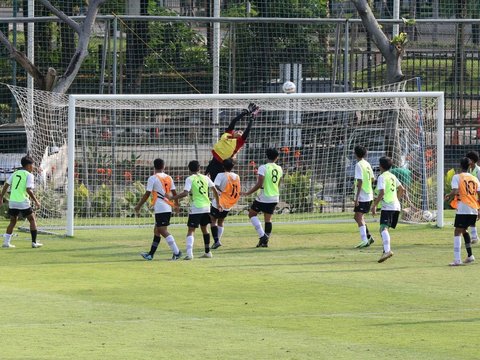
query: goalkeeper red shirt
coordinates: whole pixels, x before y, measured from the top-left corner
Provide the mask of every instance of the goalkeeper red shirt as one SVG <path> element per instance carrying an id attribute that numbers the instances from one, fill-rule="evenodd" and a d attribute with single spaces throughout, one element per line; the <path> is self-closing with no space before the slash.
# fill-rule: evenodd
<path id="1" fill-rule="evenodd" d="M 213 157 L 218 161 L 222 163 L 226 159 L 233 157 L 240 149 L 244 145 L 246 140 L 242 137 L 237 137 L 239 138 L 234 137 L 234 130 L 228 131 L 223 134 L 219 140 L 214 146 L 212 152 Z"/>

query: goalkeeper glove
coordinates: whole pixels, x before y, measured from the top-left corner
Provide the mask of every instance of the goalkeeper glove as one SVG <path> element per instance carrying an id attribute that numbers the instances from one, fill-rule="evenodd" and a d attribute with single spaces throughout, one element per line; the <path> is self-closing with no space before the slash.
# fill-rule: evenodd
<path id="1" fill-rule="evenodd" d="M 260 109 L 255 103 L 250 103 L 248 106 L 248 113 L 253 117 L 254 117 L 259 113 Z"/>

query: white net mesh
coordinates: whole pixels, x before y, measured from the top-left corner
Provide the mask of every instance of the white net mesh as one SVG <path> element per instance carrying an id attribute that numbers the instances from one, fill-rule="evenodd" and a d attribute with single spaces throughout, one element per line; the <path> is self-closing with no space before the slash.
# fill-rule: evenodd
<path id="1" fill-rule="evenodd" d="M 76 100 L 75 163 L 75 226 L 109 226 L 152 225 L 151 210 L 145 206 L 139 217 L 134 217 L 134 207 L 144 192 L 146 180 L 153 172 L 153 159 L 160 157 L 166 161 L 166 172 L 173 177 L 178 190 L 182 190 L 185 179 L 188 175 L 187 162 L 196 159 L 205 168 L 212 156 L 211 151 L 213 145 L 232 119 L 253 100 L 261 109 L 245 145 L 238 153 L 235 171 L 241 176 L 243 189 L 248 189 L 256 182 L 256 169 L 265 162 L 265 149 L 275 146 L 281 153 L 279 164 L 283 167 L 285 175 L 281 189 L 281 199 L 277 207 L 277 221 L 315 221 L 326 219 L 350 218 L 353 205 L 354 146 L 363 144 L 369 151 L 367 157 L 378 176 L 378 159 L 385 155 L 391 156 L 397 168 L 395 172 L 407 190 L 408 198 L 403 201 L 403 219 L 413 221 L 422 221 L 425 210 L 434 214 L 436 209 L 437 157 L 437 102 L 435 97 L 396 98 L 383 94 L 371 94 L 368 98 L 346 93 L 342 98 L 322 98 L 322 94 L 270 95 L 236 95 L 235 99 L 178 96 L 174 99 L 148 98 L 138 99 L 133 96 L 124 100 Z M 41 91 L 30 92 L 23 88 L 11 86 L 26 123 L 30 153 L 40 168 L 37 191 L 43 206 L 38 212 L 40 225 L 64 227 L 66 210 L 68 97 Z M 245 215 L 252 200 L 252 196 L 242 199 L 231 212 L 230 222 L 246 222 Z M 188 209 L 184 202 L 181 212 L 172 219 L 173 223 L 184 224 Z M 238 122 L 236 128 L 244 130 L 247 124 L 247 117 Z M 393 89 L 402 91 L 401 85 Z"/>

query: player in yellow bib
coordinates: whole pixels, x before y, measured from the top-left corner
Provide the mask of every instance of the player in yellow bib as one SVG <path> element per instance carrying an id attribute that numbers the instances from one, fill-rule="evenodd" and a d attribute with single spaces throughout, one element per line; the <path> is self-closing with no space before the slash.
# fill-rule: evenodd
<path id="1" fill-rule="evenodd" d="M 214 183 L 217 190 L 219 192 L 220 204 L 219 204 L 213 199 L 210 212 L 211 222 L 211 230 L 214 243 L 211 249 L 216 249 L 222 245 L 220 240 L 224 229 L 224 221 L 230 211 L 239 200 L 241 187 L 240 182 L 240 177 L 232 171 L 235 164 L 233 159 L 229 158 L 223 162 L 224 172 L 218 174 L 215 179 Z M 218 204 L 222 207 L 224 211 L 219 211 Z"/>
<path id="2" fill-rule="evenodd" d="M 470 165 L 468 171 L 468 172 L 474 176 L 480 181 L 480 167 L 478 163 L 480 159 L 478 152 L 474 151 L 471 151 L 466 154 L 466 156 L 470 161 Z M 470 229 L 471 239 L 471 243 L 474 244 L 478 243 L 478 235 L 476 226 L 470 226 L 469 231 Z"/>
<path id="3" fill-rule="evenodd" d="M 31 244 L 32 248 L 40 248 L 43 244 L 37 242 L 37 226 L 35 216 L 31 206 L 30 199 L 34 202 L 35 206 L 39 208 L 40 204 L 33 192 L 34 186 L 34 177 L 32 173 L 34 163 L 32 158 L 26 156 L 21 159 L 22 169 L 16 170 L 10 177 L 5 184 L 0 195 L 0 207 L 3 203 L 3 199 L 9 188 L 10 188 L 9 208 L 10 222 L 7 228 L 3 243 L 2 248 L 13 248 L 15 247 L 11 242 L 11 238 L 20 213 L 25 218 L 30 222 Z"/>
<path id="4" fill-rule="evenodd" d="M 355 248 L 362 248 L 370 246 L 375 241 L 369 231 L 365 221 L 364 215 L 369 213 L 373 197 L 373 187 L 374 175 L 370 164 L 363 158 L 366 156 L 367 152 L 366 148 L 360 145 L 354 147 L 354 152 L 357 159 L 357 163 L 355 167 L 355 196 L 354 219 L 357 223 L 360 234 L 361 241 Z"/>
<path id="5" fill-rule="evenodd" d="M 258 174 L 257 183 L 251 189 L 246 192 L 240 194 L 247 196 L 255 192 L 260 189 L 249 211 L 249 217 L 252 224 L 255 228 L 259 237 L 259 241 L 256 247 L 267 247 L 272 230 L 272 217 L 276 206 L 279 201 L 279 188 L 283 172 L 282 168 L 276 164 L 279 154 L 278 150 L 271 148 L 266 151 L 268 162 L 264 165 L 260 166 L 257 173 Z M 260 221 L 257 216 L 259 212 L 264 212 L 265 229 L 264 230 Z"/>
<path id="6" fill-rule="evenodd" d="M 210 236 L 207 227 L 210 222 L 210 206 L 209 189 L 211 188 L 216 202 L 219 203 L 220 200 L 214 184 L 210 178 L 204 175 L 199 173 L 200 169 L 200 165 L 198 161 L 194 160 L 187 165 L 191 174 L 186 180 L 183 192 L 174 196 L 166 195 L 169 200 L 177 200 L 190 195 L 190 209 L 187 223 L 188 229 L 186 239 L 186 255 L 184 260 L 193 260 L 194 233 L 196 228 L 200 227 L 203 234 L 205 252 L 200 258 L 213 258 L 210 249 Z M 222 211 L 223 209 L 220 205 L 218 210 Z"/>
<path id="7" fill-rule="evenodd" d="M 476 222 L 480 217 L 479 203 L 478 203 L 480 188 L 480 181 L 473 175 L 468 172 L 471 162 L 467 157 L 460 160 L 461 173 L 453 176 L 451 184 L 452 191 L 444 197 L 448 202 L 453 196 L 457 196 L 458 200 L 454 225 L 454 260 L 449 266 L 458 266 L 466 263 L 470 263 L 475 261 L 471 246 L 471 239 L 467 228 L 475 226 Z M 461 238 L 462 234 L 464 239 L 467 255 L 466 259 L 462 262 L 461 257 Z"/>
<path id="8" fill-rule="evenodd" d="M 248 109 L 244 109 L 241 113 L 232 120 L 224 133 L 213 147 L 212 152 L 212 158 L 207 167 L 205 173 L 214 181 L 217 175 L 218 174 L 224 172 L 223 161 L 229 158 L 234 158 L 237 153 L 245 143 L 250 132 L 254 119 L 260 110 L 256 104 L 250 102 Z M 247 115 L 251 115 L 245 131 L 235 130 L 236 123 Z"/>
<path id="9" fill-rule="evenodd" d="M 172 178 L 164 172 L 165 163 L 163 159 L 158 158 L 153 161 L 155 175 L 150 176 L 147 181 L 146 191 L 134 209 L 138 213 L 145 202 L 152 196 L 152 204 L 155 214 L 155 223 L 153 240 L 149 252 L 142 252 L 141 255 L 145 260 L 152 260 L 161 240 L 162 235 L 172 252 L 172 260 L 178 260 L 182 254 L 177 245 L 173 236 L 167 231 L 169 226 L 172 213 L 172 206 L 178 209 L 178 201 L 174 203 L 167 199 L 166 196 L 170 192 L 174 195 L 176 195 L 175 185 Z"/>
<path id="10" fill-rule="evenodd" d="M 382 202 L 380 221 L 380 232 L 383 243 L 383 253 L 378 262 L 381 263 L 393 256 L 390 245 L 390 235 L 388 229 L 396 227 L 401 209 L 400 200 L 404 192 L 403 186 L 395 176 L 389 172 L 392 166 L 392 160 L 388 157 L 381 157 L 379 160 L 379 165 L 381 173 L 377 180 L 377 185 L 378 195 L 373 202 L 371 211 L 374 216 L 376 213 L 377 205 Z"/>

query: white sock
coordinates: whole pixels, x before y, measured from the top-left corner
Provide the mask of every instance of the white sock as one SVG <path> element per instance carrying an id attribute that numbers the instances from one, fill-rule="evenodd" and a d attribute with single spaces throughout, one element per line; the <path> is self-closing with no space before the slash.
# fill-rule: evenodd
<path id="1" fill-rule="evenodd" d="M 476 239 L 478 238 L 477 229 L 475 226 L 472 226 L 470 227 L 471 239 Z"/>
<path id="2" fill-rule="evenodd" d="M 381 233 L 383 244 L 384 251 L 385 253 L 391 251 L 390 244 L 390 237 L 389 233 L 387 229 L 384 229 Z"/>
<path id="3" fill-rule="evenodd" d="M 174 238 L 173 235 L 169 235 L 169 236 L 165 238 L 166 241 L 168 245 L 173 253 L 174 254 L 178 254 L 179 252 L 179 248 L 178 248 Z"/>
<path id="4" fill-rule="evenodd" d="M 255 228 L 259 237 L 261 237 L 265 235 L 265 233 L 264 231 L 261 223 L 257 216 L 253 216 L 250 220 L 252 224 Z"/>
<path id="5" fill-rule="evenodd" d="M 361 240 L 365 242 L 367 241 L 366 226 L 364 225 L 360 226 L 359 225 L 359 230 L 361 238 Z"/>
<path id="6" fill-rule="evenodd" d="M 5 245 L 9 245 L 10 243 L 10 239 L 11 241 L 12 234 L 4 234 L 4 243 Z"/>
<path id="7" fill-rule="evenodd" d="M 454 260 L 460 262 L 461 260 L 461 236 L 454 236 Z"/>
<path id="8" fill-rule="evenodd" d="M 187 236 L 186 239 L 186 250 L 187 256 L 192 256 L 193 258 L 193 251 L 194 237 L 193 235 L 191 236 Z"/>
<path id="9" fill-rule="evenodd" d="M 222 236 L 224 231 L 224 227 L 222 227 L 218 226 L 218 239 L 220 240 Z"/>

